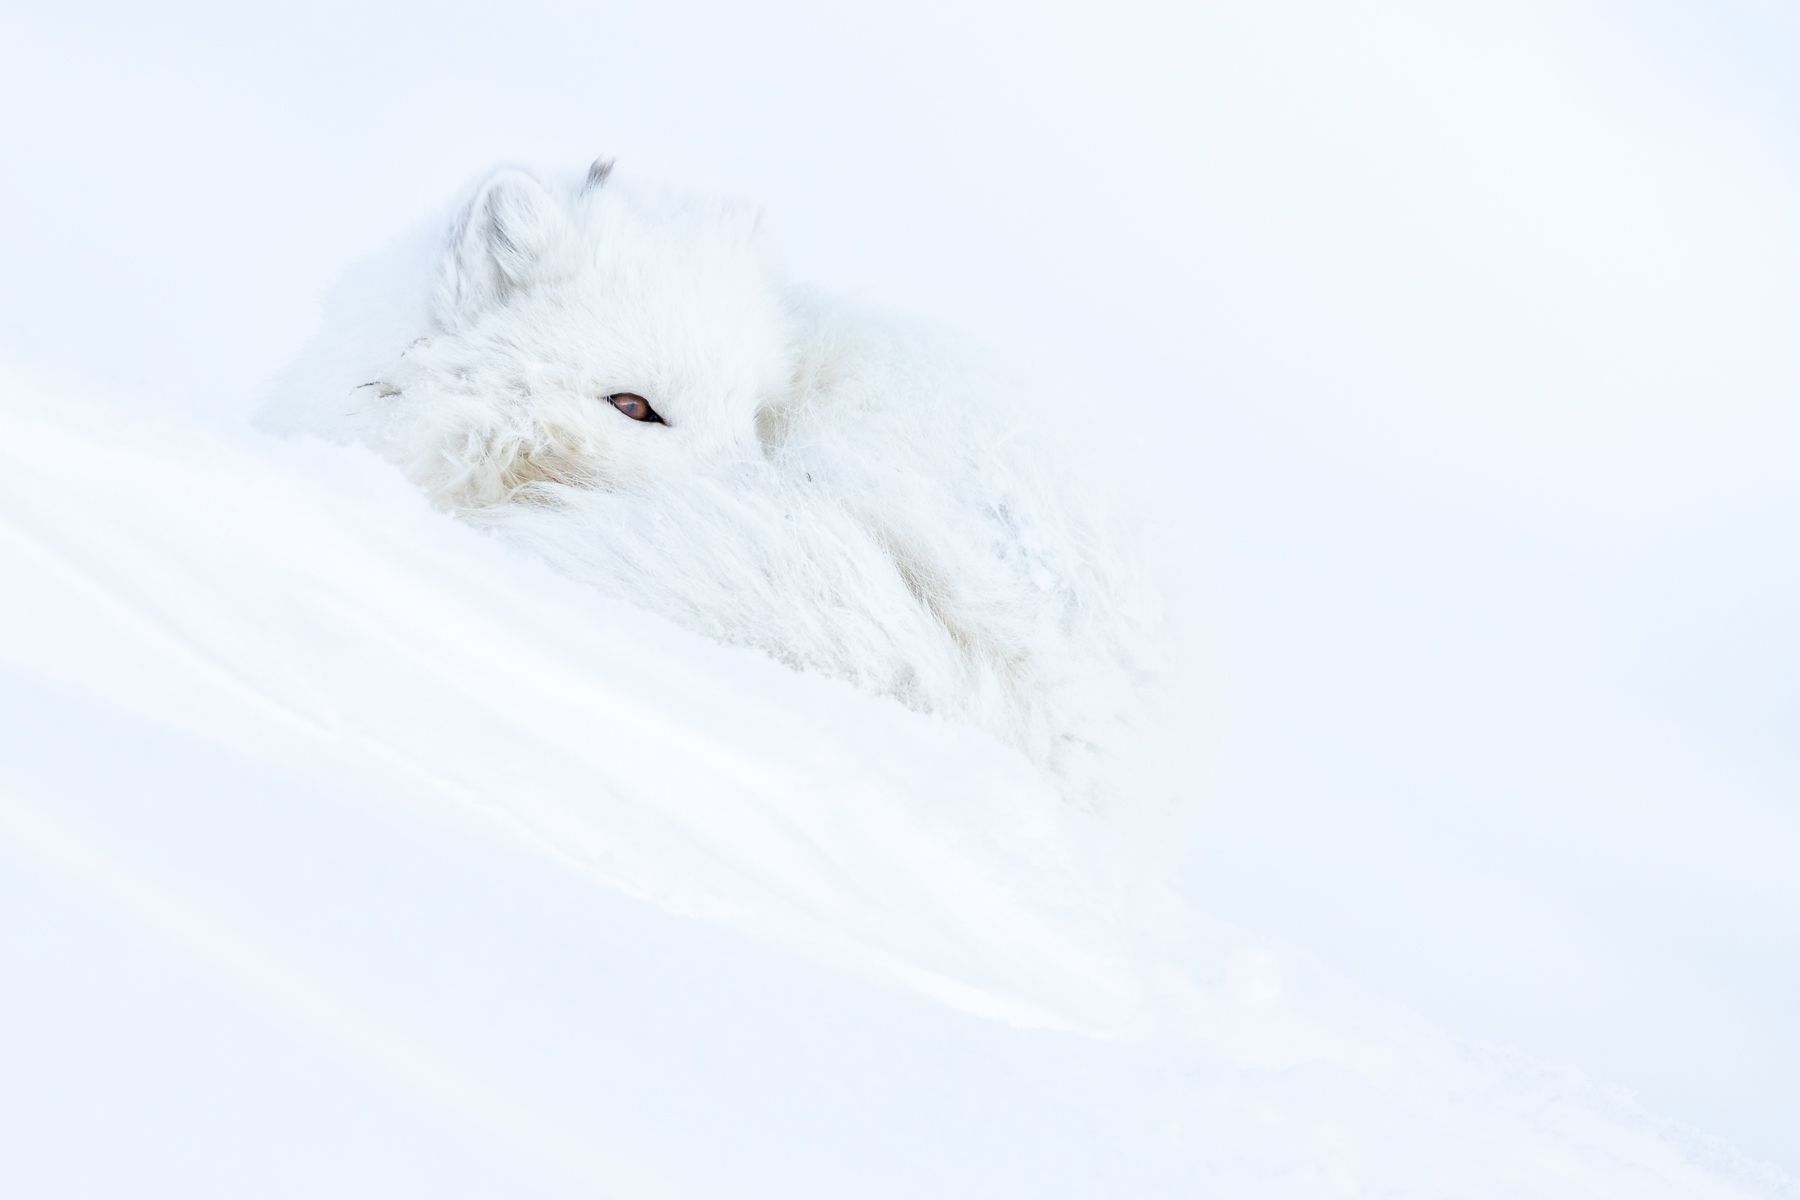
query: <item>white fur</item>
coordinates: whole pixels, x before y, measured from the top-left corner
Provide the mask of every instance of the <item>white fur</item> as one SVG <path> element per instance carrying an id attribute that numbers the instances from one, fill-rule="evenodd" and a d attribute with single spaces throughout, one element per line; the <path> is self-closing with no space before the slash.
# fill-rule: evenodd
<path id="1" fill-rule="evenodd" d="M 722 201 L 633 188 L 623 179 L 563 188 L 511 168 L 489 176 L 462 207 L 432 265 L 417 263 L 405 288 L 354 281 L 338 322 L 291 378 L 276 407 L 279 423 L 369 444 L 399 465 L 442 506 L 533 550 L 597 588 L 724 641 L 756 647 L 798 668 L 848 680 L 920 710 L 989 730 L 1057 773 L 1070 795 L 1093 796 L 1118 775 L 1143 679 L 1153 666 L 1154 605 L 1070 481 L 1052 468 L 1024 390 L 906 328 L 803 294 L 782 283 L 753 211 Z M 668 425 L 633 423 L 604 400 L 622 390 L 647 396 Z"/>

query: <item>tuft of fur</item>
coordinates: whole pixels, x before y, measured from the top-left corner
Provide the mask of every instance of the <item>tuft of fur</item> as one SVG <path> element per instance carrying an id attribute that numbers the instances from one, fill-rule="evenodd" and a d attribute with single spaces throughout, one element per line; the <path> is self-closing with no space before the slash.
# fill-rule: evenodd
<path id="1" fill-rule="evenodd" d="M 1093 799 L 1116 786 L 1141 723 L 1141 691 L 1156 665 L 1156 605 L 1088 501 L 1036 438 L 1029 391 L 924 334 L 786 285 L 755 211 L 733 202 L 632 186 L 601 159 L 580 183 L 565 188 L 510 167 L 491 174 L 461 203 L 446 240 L 400 274 L 352 280 L 331 327 L 289 378 L 272 411 L 277 424 L 367 444 L 397 464 L 442 507 L 537 553 L 576 578 L 695 630 L 990 732 L 1054 772 L 1069 795 Z M 667 424 L 634 423 L 606 401 L 618 391 L 646 396 Z"/>

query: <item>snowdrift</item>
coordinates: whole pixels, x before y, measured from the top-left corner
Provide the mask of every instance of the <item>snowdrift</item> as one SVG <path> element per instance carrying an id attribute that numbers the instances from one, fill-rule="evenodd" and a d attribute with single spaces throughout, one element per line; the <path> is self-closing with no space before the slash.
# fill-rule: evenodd
<path id="1" fill-rule="evenodd" d="M 1447 1042 L 1288 951 L 1188 913 L 1158 886 L 1157 829 L 1060 803 L 1023 757 L 977 734 L 704 638 L 578 586 L 507 544 L 433 510 L 398 473 L 366 452 L 218 427 L 155 424 L 11 373 L 0 398 L 0 720 L 0 1189 L 10 1195 L 1229 1196 L 1731 1197 L 1800 1195 L 1790 1181 L 1571 1073 Z"/>

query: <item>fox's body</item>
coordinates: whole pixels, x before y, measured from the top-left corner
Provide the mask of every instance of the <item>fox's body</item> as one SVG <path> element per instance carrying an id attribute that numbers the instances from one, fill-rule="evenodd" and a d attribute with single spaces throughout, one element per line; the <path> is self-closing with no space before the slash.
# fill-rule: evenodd
<path id="1" fill-rule="evenodd" d="M 1035 452 L 1025 400 L 954 353 L 893 325 L 802 294 L 781 281 L 752 211 L 717 201 L 634 191 L 597 168 L 582 186 L 559 190 L 520 170 L 491 175 L 464 208 L 411 305 L 376 305 L 327 337 L 282 401 L 287 424 L 369 444 L 399 465 L 441 505 L 534 550 L 594 586 L 725 641 L 755 646 L 796 667 L 848 680 L 922 710 L 983 727 L 1056 772 L 1072 792 L 1092 792 L 1119 742 L 1147 654 L 1148 602 L 1083 507 Z M 634 420 L 609 397 L 642 397 L 661 420 Z"/>

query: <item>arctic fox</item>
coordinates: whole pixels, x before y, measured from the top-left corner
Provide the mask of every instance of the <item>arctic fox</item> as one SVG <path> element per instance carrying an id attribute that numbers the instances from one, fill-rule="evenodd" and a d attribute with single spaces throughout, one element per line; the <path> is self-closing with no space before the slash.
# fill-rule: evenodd
<path id="1" fill-rule="evenodd" d="M 980 728 L 1026 752 L 1074 797 L 1098 799 L 1128 739 L 1143 680 L 1155 670 L 1155 602 L 1072 485 L 1041 452 L 1026 391 L 931 338 L 785 285 L 756 210 L 738 203 L 631 185 L 602 161 L 566 186 L 508 167 L 477 185 L 398 303 L 390 288 L 351 281 L 347 302 L 277 397 L 276 423 L 367 444 L 398 465 L 442 507 L 529 548 L 586 583 L 696 630 Z"/>

